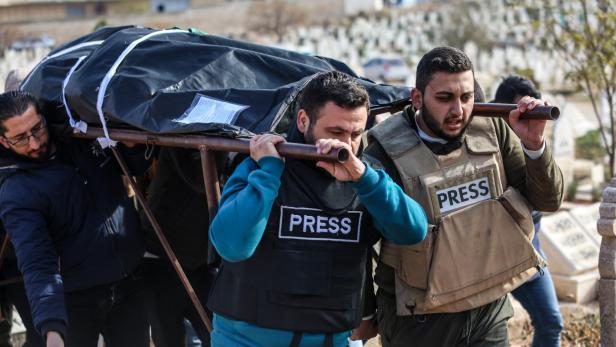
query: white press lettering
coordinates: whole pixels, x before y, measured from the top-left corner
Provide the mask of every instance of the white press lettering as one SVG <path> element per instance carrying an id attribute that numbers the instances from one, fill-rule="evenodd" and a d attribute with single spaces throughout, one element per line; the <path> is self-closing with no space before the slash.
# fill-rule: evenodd
<path id="1" fill-rule="evenodd" d="M 325 233 L 328 231 L 327 228 L 327 222 L 328 218 L 324 216 L 317 216 L 317 233 Z"/>
<path id="2" fill-rule="evenodd" d="M 344 234 L 348 234 L 351 230 L 351 219 L 347 217 L 341 219 L 341 232 Z"/>
<path id="3" fill-rule="evenodd" d="M 329 232 L 333 234 L 337 234 L 339 232 L 340 228 L 339 223 L 339 219 L 336 217 L 332 217 L 329 219 L 329 223 L 330 229 L 329 227 Z"/>
<path id="4" fill-rule="evenodd" d="M 304 234 L 306 231 L 308 226 L 310 228 L 310 232 L 313 233 L 315 232 L 314 228 L 315 220 L 314 216 L 306 215 L 304 217 L 303 230 Z"/>
<path id="5" fill-rule="evenodd" d="M 291 231 L 292 231 L 294 226 L 300 225 L 302 222 L 302 215 L 292 214 L 290 216 L 289 222 L 289 226 L 288 230 Z"/>

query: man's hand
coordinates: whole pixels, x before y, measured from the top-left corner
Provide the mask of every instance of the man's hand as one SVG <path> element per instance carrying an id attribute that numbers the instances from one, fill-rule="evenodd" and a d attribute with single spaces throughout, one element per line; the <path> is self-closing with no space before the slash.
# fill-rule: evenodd
<path id="1" fill-rule="evenodd" d="M 64 347 L 64 342 L 61 336 L 58 332 L 53 331 L 49 331 L 46 335 L 46 347 Z"/>
<path id="2" fill-rule="evenodd" d="M 253 160 L 257 162 L 262 158 L 268 156 L 276 157 L 277 158 L 281 158 L 275 147 L 276 144 L 281 143 L 286 141 L 282 136 L 271 134 L 264 134 L 262 135 L 255 135 L 250 141 L 250 155 Z"/>
<path id="3" fill-rule="evenodd" d="M 548 120 L 536 120 L 526 119 L 520 120 L 520 115 L 528 110 L 531 110 L 538 106 L 544 105 L 549 106 L 547 101 L 535 99 L 525 95 L 518 103 L 518 107 L 509 113 L 509 124 L 513 130 L 528 150 L 539 150 L 543 145 L 544 140 L 542 135 Z"/>
<path id="4" fill-rule="evenodd" d="M 366 319 L 361 322 L 359 326 L 355 329 L 353 329 L 352 334 L 350 338 L 352 340 L 367 340 L 372 338 L 376 336 L 378 332 L 377 327 L 373 319 Z"/>
<path id="5" fill-rule="evenodd" d="M 316 144 L 318 153 L 323 154 L 328 154 L 332 149 L 345 148 L 349 153 L 349 159 L 343 163 L 335 162 L 318 161 L 315 165 L 322 168 L 329 172 L 332 176 L 341 181 L 350 181 L 357 182 L 363 175 L 366 169 L 365 164 L 354 155 L 350 146 L 347 144 L 335 139 L 320 139 Z"/>

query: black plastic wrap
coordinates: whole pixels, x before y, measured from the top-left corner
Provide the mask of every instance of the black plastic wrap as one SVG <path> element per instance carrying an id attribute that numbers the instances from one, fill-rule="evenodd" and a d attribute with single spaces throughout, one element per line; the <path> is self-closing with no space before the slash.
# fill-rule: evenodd
<path id="1" fill-rule="evenodd" d="M 102 29 L 61 46 L 53 52 L 35 68 L 23 83 L 22 89 L 30 91 L 41 99 L 47 117 L 53 123 L 68 123 L 66 108 L 63 102 L 62 83 L 68 79 L 63 93 L 73 116 L 95 126 L 101 124 L 96 100 L 102 100 L 102 112 L 108 127 L 133 127 L 156 133 L 186 133 L 205 132 L 226 135 L 243 133 L 238 127 L 255 133 L 282 129 L 292 115 L 291 106 L 297 93 L 314 74 L 325 71 L 338 70 L 356 77 L 368 89 L 371 107 L 382 107 L 399 103 L 409 98 L 409 88 L 375 84 L 358 76 L 342 62 L 196 32 L 175 29 L 162 31 L 139 27 L 118 27 Z M 103 43 L 89 45 L 60 56 L 56 54 L 81 44 L 104 39 Z M 85 56 L 67 79 L 68 74 L 79 58 Z M 215 121 L 233 126 L 213 125 Z"/>

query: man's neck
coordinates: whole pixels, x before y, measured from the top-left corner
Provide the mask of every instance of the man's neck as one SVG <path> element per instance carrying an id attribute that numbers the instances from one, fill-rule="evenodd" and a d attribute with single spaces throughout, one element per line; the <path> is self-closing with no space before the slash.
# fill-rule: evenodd
<path id="1" fill-rule="evenodd" d="M 421 115 L 421 111 L 417 111 L 413 118 L 417 127 L 419 136 L 422 140 L 433 143 L 437 143 L 444 144 L 448 143 L 448 141 L 439 137 L 432 136 L 428 134 L 429 130 L 423 120 Z"/>

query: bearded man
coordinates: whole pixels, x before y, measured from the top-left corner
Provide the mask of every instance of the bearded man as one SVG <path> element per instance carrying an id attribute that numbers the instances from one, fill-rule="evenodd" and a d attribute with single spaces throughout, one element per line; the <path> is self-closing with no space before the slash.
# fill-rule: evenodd
<path id="1" fill-rule="evenodd" d="M 563 197 L 562 175 L 545 143 L 543 136 L 546 120 L 520 120 L 520 114 L 546 102 L 526 96 L 521 98 L 516 109 L 510 112 L 507 123 L 501 118 L 471 117 L 475 94 L 473 66 L 469 58 L 460 50 L 450 47 L 437 47 L 424 55 L 417 66 L 416 85 L 411 94 L 412 106 L 389 118 L 371 130 L 369 136 L 371 143 L 364 153 L 364 158 L 384 167 L 385 171 L 415 200 L 426 209 L 430 226 L 425 240 L 417 245 L 403 247 L 383 240 L 376 274 L 378 327 L 384 347 L 403 346 L 508 346 L 507 321 L 514 313 L 506 294 L 532 276 L 545 264 L 532 245 L 533 225 L 530 210 L 556 211 Z"/>

